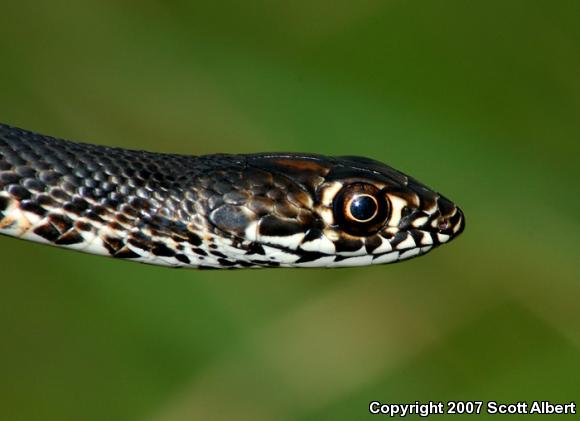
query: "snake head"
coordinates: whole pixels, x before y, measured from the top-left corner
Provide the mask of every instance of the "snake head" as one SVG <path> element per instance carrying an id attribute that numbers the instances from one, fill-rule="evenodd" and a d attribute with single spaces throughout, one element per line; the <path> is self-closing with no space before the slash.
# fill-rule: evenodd
<path id="1" fill-rule="evenodd" d="M 246 180 L 255 179 L 254 183 L 244 189 L 254 189 L 250 199 L 244 203 L 245 222 L 250 222 L 244 230 L 243 237 L 268 249 L 268 253 L 276 264 L 284 266 L 318 267 L 355 266 L 396 262 L 423 254 L 459 235 L 464 230 L 465 220 L 462 212 L 453 202 L 414 179 L 378 161 L 360 157 L 326 157 L 314 155 L 280 154 L 264 154 L 247 157 L 248 171 L 254 172 L 253 176 L 245 176 Z"/>

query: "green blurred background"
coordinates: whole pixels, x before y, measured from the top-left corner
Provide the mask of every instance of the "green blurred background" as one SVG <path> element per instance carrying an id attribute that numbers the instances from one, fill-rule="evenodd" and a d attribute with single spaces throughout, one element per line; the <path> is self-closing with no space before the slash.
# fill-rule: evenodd
<path id="1" fill-rule="evenodd" d="M 460 239 L 422 258 L 396 265 L 338 270 L 187 271 L 145 266 L 60 250 L 0 237 L 0 419 L 5 420 L 346 420 L 374 418 L 367 413 L 368 401 L 401 402 L 420 400 L 578 400 L 580 388 L 579 142 L 580 131 L 580 1 L 341 1 L 301 0 L 290 2 L 87 1 L 2 1 L 0 16 L 0 118 L 3 122 L 52 135 L 117 146 L 180 153 L 291 151 L 363 155 L 384 161 L 420 179 L 457 201 L 467 214 L 467 230 Z"/>

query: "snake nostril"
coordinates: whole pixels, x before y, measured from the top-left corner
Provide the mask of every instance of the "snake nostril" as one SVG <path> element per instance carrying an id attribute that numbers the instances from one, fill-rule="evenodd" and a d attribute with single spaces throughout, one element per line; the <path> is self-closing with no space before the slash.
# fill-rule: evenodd
<path id="1" fill-rule="evenodd" d="M 457 207 L 455 211 L 452 215 L 440 216 L 433 222 L 432 226 L 437 229 L 439 233 L 451 235 L 456 236 L 462 232 L 465 224 L 464 217 L 462 211 Z"/>
<path id="2" fill-rule="evenodd" d="M 445 231 L 449 229 L 450 225 L 450 224 L 449 220 L 445 219 L 441 219 L 438 224 L 438 227 L 439 231 Z"/>

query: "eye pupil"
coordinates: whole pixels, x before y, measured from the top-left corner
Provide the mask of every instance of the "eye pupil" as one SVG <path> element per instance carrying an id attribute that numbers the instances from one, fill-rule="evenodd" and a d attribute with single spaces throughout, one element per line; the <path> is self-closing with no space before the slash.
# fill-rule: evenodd
<path id="1" fill-rule="evenodd" d="M 350 206 L 350 212 L 353 218 L 359 221 L 366 221 L 372 219 L 376 215 L 377 211 L 377 203 L 375 199 L 370 196 L 366 195 L 361 195 L 352 199 Z"/>

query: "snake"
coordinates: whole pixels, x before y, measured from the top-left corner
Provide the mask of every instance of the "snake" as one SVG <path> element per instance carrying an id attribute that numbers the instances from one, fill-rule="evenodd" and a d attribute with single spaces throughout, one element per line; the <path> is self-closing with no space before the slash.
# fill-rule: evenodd
<path id="1" fill-rule="evenodd" d="M 423 255 L 457 237 L 465 228 L 465 218 L 461 209 L 450 200 L 410 176 L 376 160 L 358 156 L 330 156 L 301 153 L 217 154 L 197 156 L 148 152 L 70 141 L 0 124 L 0 234 L 88 253 L 155 265 L 206 269 L 229 268 L 319 267 L 332 268 L 392 263 Z"/>

